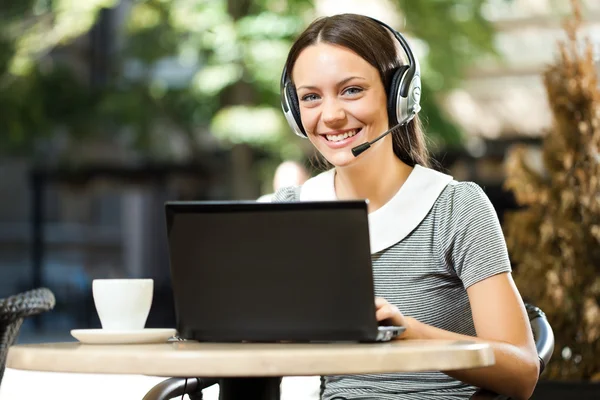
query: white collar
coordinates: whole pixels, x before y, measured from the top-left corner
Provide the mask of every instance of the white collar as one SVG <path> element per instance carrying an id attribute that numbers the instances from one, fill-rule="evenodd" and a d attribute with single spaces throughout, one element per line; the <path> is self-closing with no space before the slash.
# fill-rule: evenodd
<path id="1" fill-rule="evenodd" d="M 369 225 L 371 253 L 373 254 L 385 249 L 399 242 L 412 232 L 427 215 L 439 196 L 448 184 L 453 181 L 453 177 L 434 170 L 416 165 L 401 188 L 387 203 L 377 210 L 369 214 Z M 301 189 L 300 196 L 300 201 L 332 201 L 337 200 L 334 184 L 335 169 L 331 169 L 316 176 L 305 182 Z"/>

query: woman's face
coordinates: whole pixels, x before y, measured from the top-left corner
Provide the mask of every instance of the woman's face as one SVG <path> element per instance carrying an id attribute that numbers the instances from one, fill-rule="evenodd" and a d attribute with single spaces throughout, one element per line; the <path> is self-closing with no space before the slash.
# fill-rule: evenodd
<path id="1" fill-rule="evenodd" d="M 351 152 L 352 148 L 362 143 L 373 140 L 389 128 L 386 104 L 386 95 L 378 70 L 348 48 L 323 43 L 319 43 L 304 49 L 300 54 L 292 70 L 292 75 L 297 91 L 302 122 L 309 139 L 321 154 L 332 164 L 337 167 L 343 167 L 353 162 L 356 158 Z M 366 151 L 371 153 L 374 148 Z"/>

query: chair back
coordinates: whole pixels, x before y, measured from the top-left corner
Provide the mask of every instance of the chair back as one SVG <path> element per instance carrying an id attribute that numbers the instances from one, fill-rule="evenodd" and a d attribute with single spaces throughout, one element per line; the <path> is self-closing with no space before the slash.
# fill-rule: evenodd
<path id="1" fill-rule="evenodd" d="M 528 314 L 533 333 L 537 351 L 540 362 L 540 374 L 542 373 L 549 361 L 553 353 L 555 343 L 553 331 L 543 311 L 537 307 L 530 304 L 525 304 Z"/>
<path id="2" fill-rule="evenodd" d="M 39 288 L 12 296 L 4 299 L 0 299 L 0 385 L 4 373 L 6 360 L 10 346 L 13 345 L 17 337 L 24 318 L 42 313 L 51 310 L 55 305 L 55 298 L 53 294 L 49 289 L 43 288 Z"/>

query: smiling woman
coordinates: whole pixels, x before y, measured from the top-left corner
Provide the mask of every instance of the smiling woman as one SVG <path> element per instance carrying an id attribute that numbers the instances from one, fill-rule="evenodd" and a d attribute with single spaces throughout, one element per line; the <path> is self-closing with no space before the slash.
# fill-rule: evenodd
<path id="1" fill-rule="evenodd" d="M 402 35 L 378 21 L 366 18 L 372 23 L 363 25 L 361 30 L 349 35 L 344 32 L 344 28 L 330 23 L 326 26 L 328 19 L 318 19 L 297 40 L 290 51 L 282 77 L 283 103 L 294 107 L 299 104 L 301 110 L 286 111 L 286 117 L 298 135 L 306 137 L 308 133 L 305 128 L 315 132 L 317 126 L 310 126 L 310 116 L 318 112 L 308 113 L 306 109 L 315 108 L 323 103 L 324 97 L 320 90 L 336 90 L 340 100 L 346 100 L 346 104 L 356 104 L 351 100 L 361 100 L 354 108 L 363 108 L 369 102 L 371 108 L 378 107 L 379 115 L 373 116 L 381 126 L 370 125 L 372 138 L 385 132 L 388 126 L 395 131 L 403 129 L 405 133 L 391 136 L 392 148 L 395 156 L 410 166 L 417 164 L 429 166 L 428 154 L 425 144 L 423 131 L 418 116 L 421 86 L 419 64 Z M 404 65 L 397 53 L 398 44 L 405 49 L 410 65 Z M 338 136 L 345 133 L 333 127 L 319 127 Z M 366 117 L 364 111 L 355 116 L 358 131 L 367 123 L 357 119 L 360 115 Z M 297 63 L 311 66 L 319 74 L 311 74 L 311 69 L 296 67 Z M 335 115 L 337 104 L 326 104 L 329 112 Z M 322 82 L 331 82 L 333 87 L 327 88 Z M 347 142 L 359 143 L 360 138 Z M 301 113 L 303 118 L 308 122 L 299 121 Z M 367 142 L 364 135 L 362 142 Z M 305 76 L 295 76 L 300 73 Z"/>
<path id="2" fill-rule="evenodd" d="M 378 320 L 407 327 L 400 339 L 438 339 L 484 341 L 492 345 L 497 363 L 487 368 L 440 372 L 325 377 L 324 399 L 418 399 L 425 398 L 468 399 L 478 386 L 519 399 L 529 398 L 538 379 L 539 364 L 531 330 L 521 297 L 512 279 L 510 262 L 497 216 L 486 194 L 475 183 L 455 181 L 452 177 L 430 169 L 423 133 L 419 123 L 420 77 L 418 63 L 402 35 L 378 21 L 360 15 L 342 14 L 316 20 L 300 36 L 291 48 L 281 79 L 282 108 L 291 127 L 297 135 L 307 138 L 333 167 L 299 186 L 280 189 L 273 197 L 273 201 L 369 199 L 369 228 Z M 410 63 L 405 66 L 398 51 L 401 46 Z"/>
<path id="3" fill-rule="evenodd" d="M 305 49 L 297 59 L 292 76 L 296 84 L 302 122 L 308 138 L 324 157 L 332 164 L 341 167 L 351 164 L 355 158 L 351 152 L 335 150 L 354 147 L 361 142 L 370 141 L 386 130 L 388 126 L 385 91 L 377 70 L 355 53 L 346 48 L 325 43 L 320 43 Z M 388 152 L 387 159 L 380 158 L 381 162 L 392 161 L 396 158 L 393 152 Z M 377 144 L 385 147 L 385 141 L 391 141 L 393 136 L 389 136 Z M 320 75 L 314 75 L 315 70 L 321 71 Z M 391 150 L 393 146 L 386 146 Z"/>

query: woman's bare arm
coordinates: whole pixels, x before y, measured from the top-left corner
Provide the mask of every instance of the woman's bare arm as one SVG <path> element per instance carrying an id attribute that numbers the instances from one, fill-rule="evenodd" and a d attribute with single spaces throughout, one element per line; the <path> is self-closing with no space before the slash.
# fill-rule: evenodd
<path id="1" fill-rule="evenodd" d="M 434 327 L 420 322 L 410 317 L 405 317 L 392 305 L 381 299 L 377 299 L 377 320 L 390 319 L 394 322 L 405 325 L 407 329 L 400 339 L 430 339 L 469 340 L 488 343 L 493 348 L 495 356 L 495 365 L 487 367 L 443 372 L 454 378 L 478 387 L 482 387 L 516 399 L 528 399 L 532 394 L 538 379 L 540 366 L 529 320 L 520 295 L 510 273 L 502 273 L 480 281 L 467 289 L 472 311 L 477 337 L 459 334 Z"/>

